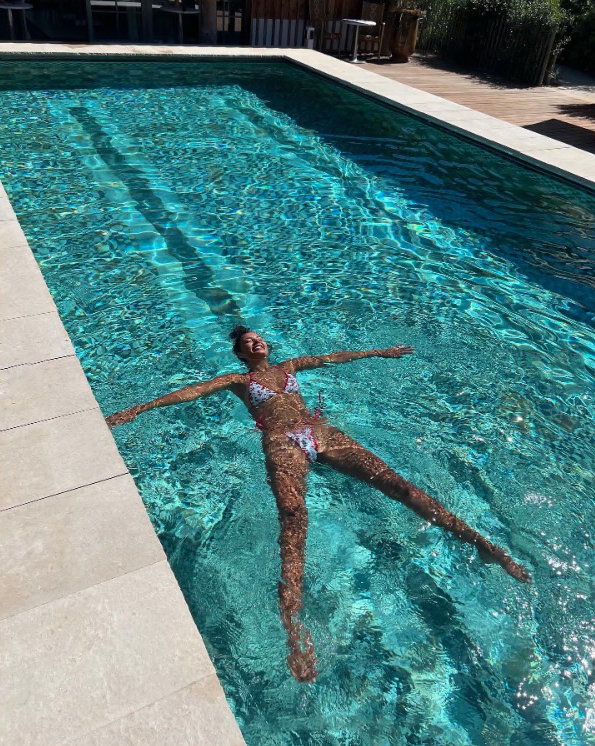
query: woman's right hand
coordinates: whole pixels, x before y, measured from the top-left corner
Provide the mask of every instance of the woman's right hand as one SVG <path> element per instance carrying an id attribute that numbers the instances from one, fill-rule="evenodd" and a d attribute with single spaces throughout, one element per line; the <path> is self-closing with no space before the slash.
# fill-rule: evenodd
<path id="1" fill-rule="evenodd" d="M 401 346 L 403 345 L 384 349 L 379 351 L 378 356 L 384 358 L 392 358 L 394 359 L 409 355 L 414 353 L 414 349 L 410 346 Z"/>
<path id="2" fill-rule="evenodd" d="M 133 421 L 142 411 L 140 404 L 131 408 L 106 417 L 106 422 L 109 428 L 111 429 L 116 426 L 126 424 Z"/>

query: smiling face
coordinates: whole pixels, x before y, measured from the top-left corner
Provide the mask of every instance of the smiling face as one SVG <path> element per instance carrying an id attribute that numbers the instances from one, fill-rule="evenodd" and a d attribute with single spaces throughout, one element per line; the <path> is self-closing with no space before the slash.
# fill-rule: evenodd
<path id="1" fill-rule="evenodd" d="M 267 344 L 261 336 L 253 332 L 248 332 L 241 336 L 239 347 L 238 357 L 246 361 L 247 363 L 256 362 L 267 358 L 269 351 Z"/>

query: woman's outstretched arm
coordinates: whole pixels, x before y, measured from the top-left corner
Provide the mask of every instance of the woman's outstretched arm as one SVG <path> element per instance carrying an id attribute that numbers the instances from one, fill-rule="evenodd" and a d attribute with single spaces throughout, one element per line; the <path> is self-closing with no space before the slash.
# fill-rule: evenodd
<path id="1" fill-rule="evenodd" d="M 293 359 L 288 362 L 296 372 L 318 368 L 328 364 L 336 364 L 345 363 L 361 359 L 374 357 L 387 358 L 399 358 L 414 353 L 413 348 L 408 346 L 398 346 L 381 350 L 353 351 L 338 352 L 319 356 L 306 356 Z"/>
<path id="2" fill-rule="evenodd" d="M 221 391 L 233 389 L 232 387 L 241 383 L 243 378 L 242 374 L 226 374 L 203 383 L 189 386 L 153 400 L 147 403 L 141 404 L 111 415 L 105 419 L 110 428 L 131 422 L 141 413 L 156 408 L 168 406 L 190 401 Z"/>

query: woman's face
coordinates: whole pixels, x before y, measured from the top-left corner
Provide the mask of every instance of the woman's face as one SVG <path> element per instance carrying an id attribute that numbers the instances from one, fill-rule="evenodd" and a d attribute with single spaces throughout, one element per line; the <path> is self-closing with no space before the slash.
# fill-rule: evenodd
<path id="1" fill-rule="evenodd" d="M 240 357 L 248 361 L 255 361 L 263 359 L 268 356 L 268 346 L 262 337 L 256 333 L 248 332 L 241 337 L 240 344 Z"/>

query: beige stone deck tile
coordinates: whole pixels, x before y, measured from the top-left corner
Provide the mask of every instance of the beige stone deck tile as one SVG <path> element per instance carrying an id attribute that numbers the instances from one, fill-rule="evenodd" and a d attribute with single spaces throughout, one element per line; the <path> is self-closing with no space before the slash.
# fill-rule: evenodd
<path id="1" fill-rule="evenodd" d="M 377 94 L 391 101 L 408 103 L 412 101 L 415 102 L 439 105 L 451 104 L 455 103 L 436 95 L 413 88 L 397 82 L 384 79 L 380 79 L 370 83 L 367 87 L 368 92 Z"/>
<path id="2" fill-rule="evenodd" d="M 4 221 L 15 220 L 15 215 L 11 205 L 7 197 L 5 196 L 0 196 L 0 231 L 1 229 L 1 223 Z"/>
<path id="3" fill-rule="evenodd" d="M 439 97 L 421 91 L 403 86 L 402 89 L 395 89 L 392 85 L 386 86 L 381 83 L 366 86 L 367 93 L 380 97 L 387 102 L 400 104 L 417 106 L 422 103 L 428 103 L 430 104 L 445 101 Z"/>
<path id="4" fill-rule="evenodd" d="M 47 497 L 126 473 L 126 467 L 98 408 L 0 432 L 0 472 L 4 487 L 0 492 L 0 510 Z"/>
<path id="5" fill-rule="evenodd" d="M 335 65 L 330 65 L 322 63 L 313 68 L 313 71 L 339 78 L 339 81 L 345 83 L 360 87 L 365 90 L 369 86 L 378 85 L 382 85 L 382 80 L 379 81 L 377 75 L 340 61 Z"/>
<path id="6" fill-rule="evenodd" d="M 27 242 L 26 238 L 17 219 L 13 219 L 0 222 L 0 252 L 4 249 L 23 244 Z"/>
<path id="7" fill-rule="evenodd" d="M 506 141 L 503 137 L 500 142 L 497 132 L 496 137 L 492 136 L 492 141 L 524 152 L 534 152 L 542 150 L 564 150 L 571 151 L 575 149 L 572 146 L 549 137 L 525 130 L 519 126 L 519 131 L 510 136 Z"/>
<path id="8" fill-rule="evenodd" d="M 244 740 L 227 704 L 216 675 L 212 675 L 143 709 L 83 737 L 69 742 L 67 746 L 244 746 Z"/>
<path id="9" fill-rule="evenodd" d="M 444 122 L 451 122 L 465 126 L 468 124 L 475 126 L 487 125 L 493 128 L 501 128 L 513 131 L 522 131 L 537 137 L 537 133 L 531 133 L 513 124 L 481 112 L 462 106 L 458 108 L 445 108 L 440 112 L 440 116 Z M 429 106 L 421 109 L 431 113 L 434 108 L 434 112 L 439 112 L 440 107 L 433 107 Z"/>
<path id="10" fill-rule="evenodd" d="M 453 129 L 479 135 L 486 141 L 492 133 L 496 132 L 498 137 L 503 138 L 516 135 L 525 137 L 530 135 L 537 136 L 536 133 L 531 133 L 521 128 L 514 124 L 477 112 L 471 111 L 467 117 L 459 117 L 457 113 L 452 113 L 447 111 L 439 115 L 442 124 L 447 125 L 452 125 Z"/>
<path id="11" fill-rule="evenodd" d="M 0 515 L 0 566 L 2 570 L 0 601 L 0 618 L 9 617 L 117 576 L 166 559 L 133 481 L 128 474 L 4 511 Z"/>
<path id="12" fill-rule="evenodd" d="M 0 369 L 17 365 L 30 364 L 75 354 L 74 348 L 67 333 L 56 311 L 43 314 L 4 320 L 0 332 Z"/>
<path id="13" fill-rule="evenodd" d="M 215 672 L 169 566 L 165 560 L 1 621 L 0 634 L 2 641 L 0 671 L 2 680 L 11 684 L 3 690 L 3 719 L 0 742 L 4 746 L 56 746 L 111 723 Z"/>
<path id="14" fill-rule="evenodd" d="M 529 151 L 534 152 L 552 150 L 566 150 L 573 151 L 572 147 L 558 140 L 524 130 L 519 127 L 515 133 L 505 130 L 491 131 L 490 142 L 485 144 L 497 145 L 501 146 L 508 151 L 518 153 L 523 153 Z"/>
<path id="15" fill-rule="evenodd" d="M 0 430 L 24 425 L 98 407 L 96 402 L 80 365 L 76 357 L 68 357 L 41 363 L 0 370 Z"/>
<path id="16" fill-rule="evenodd" d="M 112 57 L 123 56 L 158 56 L 227 57 L 274 57 L 282 55 L 285 50 L 272 48 L 226 47 L 204 47 L 176 45 L 171 46 L 166 45 L 102 44 L 54 43 L 50 44 L 38 43 L 23 43 L 1 42 L 0 47 L 0 54 L 10 53 L 21 56 L 34 55 L 53 55 L 87 57 L 108 56 Z"/>
<path id="17" fill-rule="evenodd" d="M 281 50 L 286 59 L 292 60 L 299 65 L 313 71 L 338 78 L 343 82 L 349 83 L 390 85 L 390 83 L 376 74 L 342 60 L 311 50 L 288 50 Z"/>
<path id="18" fill-rule="evenodd" d="M 564 174 L 570 172 L 576 176 L 585 183 L 595 188 L 595 154 L 582 151 L 576 148 L 569 147 L 564 149 L 549 150 L 536 152 L 529 147 L 527 147 L 524 152 L 527 156 L 531 157 L 535 154 L 532 160 L 536 159 L 552 168 L 559 173 Z"/>
<path id="19" fill-rule="evenodd" d="M 459 110 L 437 109 L 418 107 L 415 103 L 413 107 L 418 108 L 418 113 L 429 121 L 456 132 L 466 134 L 477 135 L 480 142 L 488 139 L 487 133 L 498 133 L 501 137 L 503 133 L 516 133 L 519 128 L 515 125 L 471 110 L 467 116 Z"/>
<path id="20" fill-rule="evenodd" d="M 56 307 L 33 255 L 27 243 L 9 246 L 0 246 L 0 319 L 4 319 L 56 311 Z M 0 233 L 2 229 L 2 223 L 0 223 Z"/>
<path id="21" fill-rule="evenodd" d="M 474 112 L 463 106 L 445 99 L 441 99 L 437 101 L 416 101 L 414 105 L 417 110 L 421 113 L 428 113 L 442 117 L 443 115 L 455 118 L 468 118 L 474 114 Z"/>
<path id="22" fill-rule="evenodd" d="M 434 118 L 437 123 L 469 137 L 477 138 L 479 142 L 502 148 L 509 152 L 517 152 L 529 149 L 534 151 L 556 149 L 565 149 L 574 150 L 571 146 L 559 141 L 485 114 L 471 110 L 461 112 L 447 110 L 434 112 L 429 108 L 423 111 Z"/>
<path id="23" fill-rule="evenodd" d="M 519 126 L 473 110 L 468 110 L 463 112 L 446 110 L 435 114 L 436 121 L 443 126 L 451 125 L 457 130 L 465 134 L 477 134 L 482 135 L 482 141 L 493 145 L 512 144 L 514 140 L 516 145 L 523 143 L 536 149 L 572 148 L 563 142 L 532 131 Z"/>

